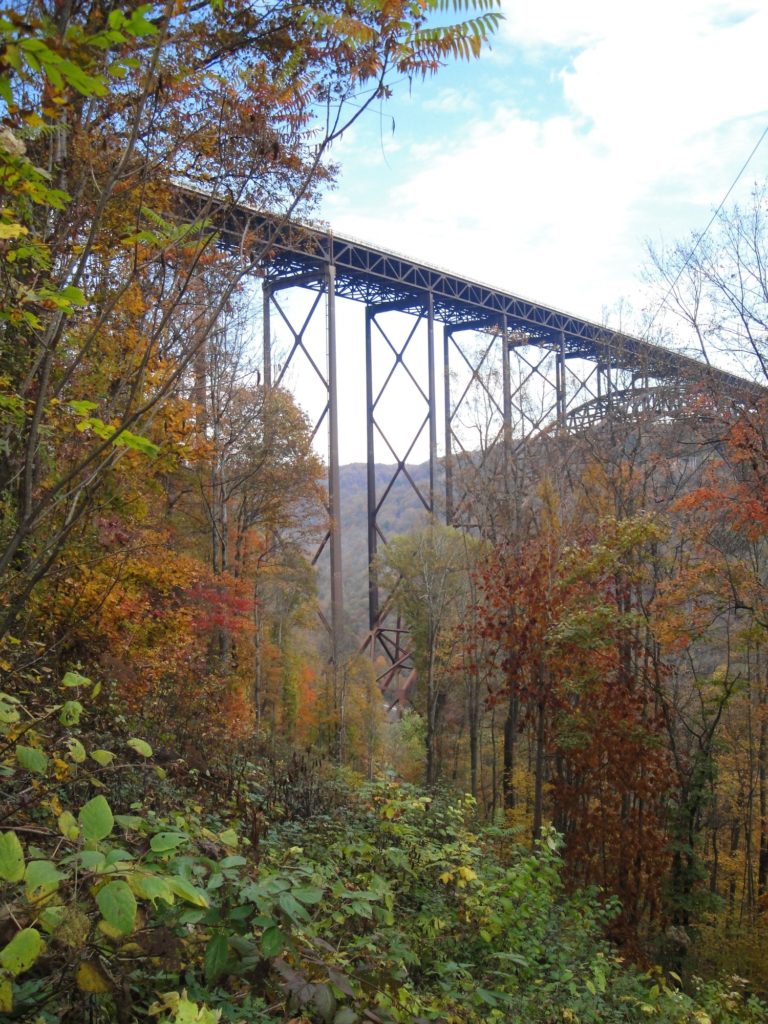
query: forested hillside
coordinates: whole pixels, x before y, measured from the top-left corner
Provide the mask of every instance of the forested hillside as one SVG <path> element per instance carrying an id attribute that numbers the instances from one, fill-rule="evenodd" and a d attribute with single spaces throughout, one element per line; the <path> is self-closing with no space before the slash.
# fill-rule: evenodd
<path id="1" fill-rule="evenodd" d="M 390 1024 L 517 1022 L 767 1022 L 768 736 L 766 541 L 768 534 L 768 408 L 760 401 L 724 402 L 701 381 L 684 423 L 617 416 L 579 437 L 556 434 L 457 465 L 470 531 L 424 519 L 393 489 L 378 573 L 409 633 L 415 676 L 400 688 L 397 714 L 375 681 L 382 664 L 354 653 L 331 665 L 310 554 L 325 529 L 324 467 L 314 452 L 310 425 L 288 392 L 266 387 L 247 343 L 248 283 L 269 253 L 248 231 L 224 248 L 212 214 L 242 201 L 281 217 L 307 212 L 334 172 L 327 149 L 398 77 L 417 82 L 453 59 L 478 57 L 498 24 L 494 0 L 373 0 L 138 4 L 42 2 L 8 7 L 0 18 L 0 255 L 0 1020 L 27 1022 Z M 737 336 L 758 367 L 765 364 L 765 197 L 759 192 L 752 211 L 722 215 L 716 249 L 697 245 L 673 270 L 682 310 L 709 341 Z M 212 201 L 194 222 L 179 213 L 180 183 Z M 358 518 L 364 493 L 348 469 L 344 517 Z"/>

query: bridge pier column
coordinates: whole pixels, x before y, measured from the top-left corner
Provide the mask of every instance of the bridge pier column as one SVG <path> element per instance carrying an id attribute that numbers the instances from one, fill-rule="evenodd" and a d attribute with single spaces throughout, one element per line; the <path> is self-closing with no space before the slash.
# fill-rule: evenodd
<path id="1" fill-rule="evenodd" d="M 327 308 L 327 351 L 329 443 L 328 488 L 329 498 L 330 530 L 331 614 L 331 642 L 334 671 L 338 668 L 341 659 L 343 630 L 344 623 L 341 530 L 340 481 L 339 466 L 338 388 L 336 338 L 335 287 L 335 267 L 329 263 L 326 270 Z"/>
<path id="2" fill-rule="evenodd" d="M 444 442 L 445 446 L 444 465 L 445 497 L 445 521 L 447 525 L 451 525 L 453 516 L 453 462 L 451 393 L 450 374 L 450 347 L 453 330 L 451 325 L 445 323 L 443 332 L 444 384 Z"/>
<path id="3" fill-rule="evenodd" d="M 565 333 L 562 330 L 559 332 L 558 347 L 556 358 L 556 407 L 557 423 L 561 428 L 565 426 L 567 398 L 566 393 Z"/>
<path id="4" fill-rule="evenodd" d="M 367 472 L 367 512 L 369 623 L 370 630 L 375 630 L 379 620 L 379 605 L 378 578 L 376 563 L 378 543 L 376 519 L 377 508 L 376 499 L 374 406 L 372 334 L 372 324 L 376 311 L 367 305 L 365 311 L 366 392 Z"/>
<path id="5" fill-rule="evenodd" d="M 268 281 L 264 281 L 262 291 L 263 295 L 262 304 L 263 344 L 263 372 L 264 388 L 269 389 L 272 385 L 271 327 L 270 314 L 271 309 L 272 291 L 271 285 Z"/>
<path id="6" fill-rule="evenodd" d="M 503 418 L 503 453 L 504 493 L 507 506 L 506 511 L 507 522 L 511 522 L 511 514 L 510 487 L 512 464 L 512 409 L 510 347 L 508 336 L 508 322 L 506 313 L 501 316 L 500 324 L 502 348 L 502 382 L 503 394 L 502 398 Z"/>
<path id="7" fill-rule="evenodd" d="M 434 517 L 436 513 L 435 500 L 438 465 L 437 448 L 437 405 L 435 371 L 434 305 L 434 297 L 432 291 L 428 292 L 427 308 L 428 388 L 429 474 L 429 512 Z"/>

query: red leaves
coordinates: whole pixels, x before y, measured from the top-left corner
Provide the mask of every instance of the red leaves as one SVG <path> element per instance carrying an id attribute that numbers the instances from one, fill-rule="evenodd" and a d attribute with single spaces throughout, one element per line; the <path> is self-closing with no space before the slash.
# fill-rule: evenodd
<path id="1" fill-rule="evenodd" d="M 192 587 L 187 595 L 195 611 L 193 620 L 195 631 L 210 634 L 218 630 L 223 630 L 231 634 L 247 634 L 253 629 L 253 599 L 251 589 L 241 580 L 236 579 L 227 573 L 214 577 L 210 577 Z"/>

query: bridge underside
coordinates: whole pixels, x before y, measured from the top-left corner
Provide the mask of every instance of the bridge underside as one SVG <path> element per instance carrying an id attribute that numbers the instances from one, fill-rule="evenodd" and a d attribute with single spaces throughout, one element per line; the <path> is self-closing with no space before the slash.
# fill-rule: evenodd
<path id="1" fill-rule="evenodd" d="M 242 253 L 245 246 L 257 256 L 254 273 L 263 278 L 264 379 L 267 386 L 283 385 L 300 365 L 316 382 L 325 399 L 314 421 L 315 434 L 327 436 L 329 529 L 315 556 L 316 563 L 329 548 L 331 661 L 338 663 L 345 650 L 339 465 L 339 403 L 349 401 L 349 390 L 365 392 L 367 497 L 369 646 L 387 657 L 389 678 L 409 666 L 405 632 L 380 603 L 376 574 L 377 551 L 387 540 L 387 507 L 396 489 L 409 488 L 426 514 L 450 523 L 466 524 L 470 497 L 456 468 L 469 461 L 480 468 L 490 452 L 511 452 L 541 432 L 583 432 L 611 415 L 677 418 L 704 386 L 740 403 L 753 402 L 759 390 L 737 376 L 709 367 L 691 358 L 556 309 L 326 231 L 274 218 L 240 206 L 212 209 L 209 200 L 189 192 L 185 200 L 195 214 L 204 209 L 220 229 L 225 244 Z M 365 351 L 364 380 L 344 381 L 340 395 L 339 359 L 361 345 Z M 339 330 L 338 299 L 363 306 L 362 331 Z M 411 469 L 415 452 L 428 452 L 428 474 L 417 480 Z M 273 338 L 287 338 L 287 352 L 274 367 Z M 386 479 L 376 476 L 376 465 L 389 464 Z M 299 292 L 308 297 L 298 305 L 291 298 Z"/>

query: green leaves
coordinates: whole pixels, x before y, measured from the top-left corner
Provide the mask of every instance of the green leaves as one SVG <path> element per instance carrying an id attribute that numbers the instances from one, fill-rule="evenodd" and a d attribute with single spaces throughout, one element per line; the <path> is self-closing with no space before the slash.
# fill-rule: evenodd
<path id="1" fill-rule="evenodd" d="M 25 863 L 23 849 L 15 832 L 11 831 L 0 834 L 0 878 L 9 882 L 16 882 L 21 880 L 24 875 Z"/>
<path id="2" fill-rule="evenodd" d="M 174 832 L 160 832 L 153 836 L 150 842 L 150 846 L 153 852 L 160 853 L 168 852 L 176 849 L 180 846 L 189 841 L 189 837 L 182 833 Z"/>
<path id="3" fill-rule="evenodd" d="M 116 755 L 113 752 L 101 749 L 91 751 L 89 757 L 102 767 L 108 767 L 114 760 Z"/>
<path id="4" fill-rule="evenodd" d="M 209 901 L 205 894 L 185 879 L 179 876 L 170 876 L 165 879 L 168 886 L 175 895 L 197 907 L 206 908 L 209 906 Z"/>
<path id="5" fill-rule="evenodd" d="M 107 923 L 119 933 L 124 935 L 130 933 L 135 925 L 138 909 L 135 897 L 128 884 L 120 879 L 110 882 L 98 891 L 96 898 L 97 905 Z"/>
<path id="6" fill-rule="evenodd" d="M 104 441 L 110 441 L 117 447 L 127 448 L 153 458 L 159 454 L 160 450 L 158 445 L 146 438 L 124 427 L 107 423 L 99 417 L 88 414 L 94 409 L 98 407 L 96 403 L 85 400 L 69 402 L 69 407 L 81 418 L 75 428 L 80 432 L 89 432 Z"/>
<path id="7" fill-rule="evenodd" d="M 90 800 L 81 808 L 78 818 L 86 839 L 98 841 L 102 840 L 110 834 L 114 826 L 114 817 L 105 796 L 99 795 Z"/>
<path id="8" fill-rule="evenodd" d="M 18 706 L 19 702 L 17 698 L 5 693 L 0 693 L 0 725 L 4 725 L 13 724 L 19 721 L 20 716 Z"/>
<path id="9" fill-rule="evenodd" d="M 18 744 L 16 747 L 16 758 L 21 767 L 38 774 L 44 773 L 48 764 L 48 758 L 41 750 L 23 745 Z"/>
<path id="10" fill-rule="evenodd" d="M 155 904 L 159 898 L 170 905 L 174 903 L 174 894 L 166 878 L 162 878 L 156 875 L 137 871 L 131 873 L 128 878 L 128 882 L 135 894 Z"/>
<path id="11" fill-rule="evenodd" d="M 294 897 L 290 892 L 281 892 L 278 897 L 278 903 L 280 907 L 287 916 L 296 923 L 309 921 L 309 915 L 305 909 Z"/>
<path id="12" fill-rule="evenodd" d="M 69 688 L 78 687 L 82 686 L 86 687 L 91 685 L 91 680 L 74 671 L 69 671 L 64 676 L 62 680 L 62 686 Z M 73 405 L 92 404 L 90 403 L 70 403 Z"/>
<path id="13" fill-rule="evenodd" d="M 71 841 L 75 841 L 79 837 L 80 833 L 77 823 L 73 815 L 70 811 L 63 811 L 59 817 L 57 822 L 60 830 L 63 836 Z"/>
<path id="14" fill-rule="evenodd" d="M 83 706 L 79 701 L 71 700 L 64 703 L 59 714 L 59 720 L 61 724 L 68 727 L 79 723 L 83 710 Z"/>
<path id="15" fill-rule="evenodd" d="M 266 958 L 271 958 L 281 954 L 288 941 L 287 937 L 278 926 L 274 925 L 266 929 L 262 935 L 261 944 L 262 955 Z"/>
<path id="16" fill-rule="evenodd" d="M 151 757 L 153 753 L 151 746 L 145 741 L 139 738 L 132 738 L 127 741 L 128 748 L 129 747 L 141 756 L 145 758 Z"/>
<path id="17" fill-rule="evenodd" d="M 43 943 L 39 932 L 34 928 L 25 928 L 16 934 L 12 940 L 0 951 L 0 966 L 14 977 L 30 969 L 38 958 L 43 947 Z"/>
<path id="18" fill-rule="evenodd" d="M 323 890 L 317 887 L 311 886 L 292 888 L 291 893 L 294 898 L 304 904 L 311 905 L 321 902 L 323 895 Z"/>
<path id="19" fill-rule="evenodd" d="M 204 971 L 206 981 L 210 984 L 214 984 L 221 978 L 225 971 L 229 957 L 229 945 L 227 936 L 223 932 L 218 932 L 213 935 L 207 946 L 204 959 Z"/>
<path id="20" fill-rule="evenodd" d="M 59 883 L 65 876 L 58 869 L 55 863 L 49 860 L 33 860 L 27 864 L 25 872 L 25 889 L 28 899 L 36 901 L 41 900 L 55 891 L 58 887 Z"/>

